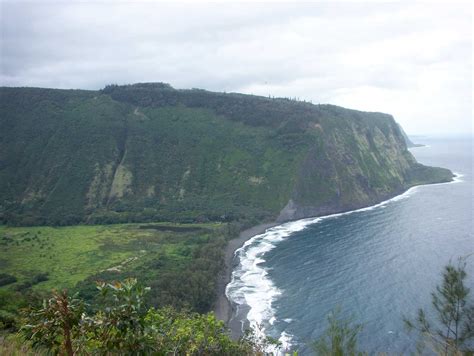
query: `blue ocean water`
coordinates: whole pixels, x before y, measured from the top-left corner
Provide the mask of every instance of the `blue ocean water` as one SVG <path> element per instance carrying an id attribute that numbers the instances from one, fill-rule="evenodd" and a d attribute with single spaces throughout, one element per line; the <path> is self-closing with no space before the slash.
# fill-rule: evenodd
<path id="1" fill-rule="evenodd" d="M 403 354 L 414 350 L 418 335 L 405 332 L 402 316 L 414 316 L 420 306 L 430 311 L 431 292 L 439 282 L 442 269 L 450 260 L 456 262 L 458 257 L 474 253 L 473 200 L 473 155 L 472 138 L 432 139 L 417 138 L 417 142 L 427 146 L 411 149 L 417 160 L 423 164 L 445 167 L 459 174 L 457 181 L 453 183 L 414 187 L 401 196 L 376 206 L 350 213 L 321 218 L 300 220 L 279 226 L 253 238 L 239 251 L 240 263 L 234 270 L 233 279 L 227 289 L 228 296 L 239 306 L 236 317 L 247 318 L 253 325 L 260 324 L 264 333 L 280 339 L 303 355 L 310 354 L 309 344 L 323 333 L 327 325 L 325 316 L 336 307 L 341 307 L 343 316 L 352 316 L 365 326 L 359 338 L 359 348 L 372 354 L 380 352 Z M 468 283 L 474 295 L 474 255 L 468 259 Z"/>

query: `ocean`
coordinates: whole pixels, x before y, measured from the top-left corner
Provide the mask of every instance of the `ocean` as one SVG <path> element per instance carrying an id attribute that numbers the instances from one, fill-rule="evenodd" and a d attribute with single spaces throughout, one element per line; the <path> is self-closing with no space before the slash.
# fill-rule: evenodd
<path id="1" fill-rule="evenodd" d="M 403 316 L 414 317 L 418 308 L 423 307 L 433 319 L 431 293 L 440 282 L 442 269 L 450 261 L 457 263 L 457 258 L 474 253 L 473 178 L 473 153 L 472 138 L 416 138 L 416 142 L 426 146 L 410 149 L 420 163 L 448 168 L 457 174 L 455 182 L 415 187 L 401 195 L 375 206 L 351 212 L 324 217 L 305 219 L 280 225 L 252 238 L 238 251 L 239 263 L 234 269 L 232 279 L 226 290 L 228 298 L 237 305 L 236 319 L 249 322 L 254 326 L 258 325 L 262 333 L 277 338 L 301 355 L 311 354 L 310 344 L 323 334 L 327 326 L 327 314 L 340 307 L 342 317 L 350 317 L 364 326 L 358 340 L 359 349 L 372 354 L 380 352 L 404 354 L 415 350 L 418 334 L 405 331 Z M 474 256 L 467 259 L 468 284 L 474 299 Z"/>

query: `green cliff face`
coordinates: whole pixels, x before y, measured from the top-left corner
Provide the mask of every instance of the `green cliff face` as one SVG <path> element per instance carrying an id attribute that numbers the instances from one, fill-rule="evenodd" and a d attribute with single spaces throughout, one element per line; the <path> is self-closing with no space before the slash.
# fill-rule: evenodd
<path id="1" fill-rule="evenodd" d="M 378 113 L 365 113 L 328 105 L 315 105 L 283 99 L 273 99 L 248 95 L 215 93 L 199 90 L 176 90 L 164 83 L 106 87 L 103 91 L 82 91 L 27 88 L 0 88 L 0 213 L 4 222 L 15 224 L 74 224 L 79 222 L 102 223 L 137 221 L 231 221 L 241 219 L 267 220 L 279 217 L 280 221 L 336 212 L 372 204 L 397 194 L 413 185 L 449 181 L 453 176 L 448 170 L 423 166 L 417 163 L 407 149 L 401 131 L 391 116 Z"/>
<path id="2" fill-rule="evenodd" d="M 408 136 L 403 129 L 401 125 L 398 125 L 403 137 L 404 137 L 405 142 L 408 148 L 419 147 L 425 146 L 423 144 L 419 144 L 412 142 L 410 138 Z"/>

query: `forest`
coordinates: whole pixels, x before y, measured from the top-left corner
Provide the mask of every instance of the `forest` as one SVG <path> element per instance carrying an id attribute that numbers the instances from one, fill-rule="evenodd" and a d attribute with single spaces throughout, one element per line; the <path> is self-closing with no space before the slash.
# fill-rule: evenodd
<path id="1" fill-rule="evenodd" d="M 177 90 L 162 82 L 120 86 L 110 85 L 99 91 L 45 89 L 39 88 L 0 88 L 0 222 L 13 226 L 96 224 L 144 222 L 235 222 L 249 224 L 275 220 L 291 200 L 297 208 L 293 216 L 280 216 L 284 220 L 333 213 L 370 205 L 393 196 L 414 185 L 450 181 L 453 175 L 449 170 L 419 165 L 408 150 L 400 127 L 390 115 L 357 111 L 330 105 L 319 105 L 282 98 L 271 98 L 231 93 L 216 93 L 203 90 Z"/>

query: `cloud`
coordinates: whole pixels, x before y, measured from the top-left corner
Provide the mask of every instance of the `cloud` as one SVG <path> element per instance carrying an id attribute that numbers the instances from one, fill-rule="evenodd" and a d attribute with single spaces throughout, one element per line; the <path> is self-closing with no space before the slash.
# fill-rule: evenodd
<path id="1" fill-rule="evenodd" d="M 197 87 L 218 91 L 235 91 L 264 95 L 295 97 L 314 102 L 326 102 L 363 110 L 390 112 L 412 134 L 460 133 L 471 131 L 472 93 L 472 5 L 460 3 L 431 4 L 413 3 L 286 3 L 270 4 L 260 3 L 220 4 L 125 2 L 3 2 L 1 4 L 0 85 L 98 89 L 109 83 L 128 83 L 148 81 L 165 81 L 179 88 Z"/>

